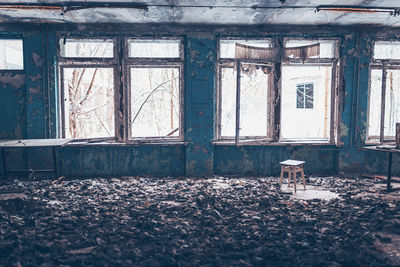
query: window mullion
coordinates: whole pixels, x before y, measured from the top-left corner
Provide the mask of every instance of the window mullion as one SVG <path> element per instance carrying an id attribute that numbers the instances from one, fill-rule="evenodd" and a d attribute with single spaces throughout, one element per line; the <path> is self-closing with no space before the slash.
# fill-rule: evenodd
<path id="1" fill-rule="evenodd" d="M 385 109 L 386 91 L 386 81 L 387 71 L 387 67 L 385 63 L 383 63 L 382 78 L 382 85 L 381 104 L 381 116 L 380 135 L 380 141 L 381 143 L 384 142 L 384 132 L 385 114 Z"/>
<path id="2" fill-rule="evenodd" d="M 336 79 L 337 71 L 338 59 L 335 59 L 332 65 L 331 76 L 331 105 L 330 114 L 331 112 L 330 121 L 330 143 L 334 144 L 335 142 L 335 113 L 336 107 L 335 103 L 336 95 Z"/>
<path id="3" fill-rule="evenodd" d="M 237 60 L 236 63 L 236 114 L 235 133 L 235 143 L 237 144 L 239 143 L 240 135 L 240 80 L 241 68 L 241 64 L 240 60 Z"/>

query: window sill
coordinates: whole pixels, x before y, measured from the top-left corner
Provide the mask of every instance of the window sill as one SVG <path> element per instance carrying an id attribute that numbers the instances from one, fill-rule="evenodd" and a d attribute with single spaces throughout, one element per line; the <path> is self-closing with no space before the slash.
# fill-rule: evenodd
<path id="1" fill-rule="evenodd" d="M 218 146 L 226 145 L 231 146 L 298 146 L 307 147 L 320 146 L 331 147 L 335 149 L 339 147 L 335 144 L 333 144 L 328 142 L 312 141 L 282 141 L 278 142 L 262 141 L 241 141 L 237 145 L 234 140 L 220 140 L 216 141 L 213 141 L 212 144 Z"/>
<path id="2" fill-rule="evenodd" d="M 69 147 L 91 147 L 95 146 L 108 147 L 115 147 L 122 146 L 120 147 L 133 146 L 183 146 L 187 145 L 187 142 L 174 140 L 165 141 L 153 140 L 142 140 L 138 141 L 130 140 L 127 142 L 118 142 L 114 140 L 108 140 L 86 141 L 81 141 L 77 140 L 69 143 L 64 146 Z"/>

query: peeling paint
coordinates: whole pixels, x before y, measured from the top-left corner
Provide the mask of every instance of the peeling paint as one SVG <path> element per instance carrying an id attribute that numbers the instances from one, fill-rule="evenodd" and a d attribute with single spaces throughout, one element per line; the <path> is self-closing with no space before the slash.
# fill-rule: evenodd
<path id="1" fill-rule="evenodd" d="M 38 53 L 34 52 L 32 54 L 32 60 L 35 65 L 36 66 L 38 67 L 42 67 L 43 62 L 41 57 Z"/>
<path id="2" fill-rule="evenodd" d="M 9 85 L 14 88 L 22 88 L 25 84 L 25 75 L 23 74 L 5 73 L 0 73 L 0 85 L 4 88 L 8 86 Z"/>

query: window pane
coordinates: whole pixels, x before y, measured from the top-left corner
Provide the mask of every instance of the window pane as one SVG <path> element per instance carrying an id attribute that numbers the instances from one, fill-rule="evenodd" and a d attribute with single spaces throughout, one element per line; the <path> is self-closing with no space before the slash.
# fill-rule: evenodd
<path id="1" fill-rule="evenodd" d="M 179 67 L 166 67 L 164 68 L 131 68 L 131 127 L 132 137 L 160 137 L 171 136 L 178 137 L 181 130 L 180 127 L 180 97 L 179 93 L 180 83 Z"/>
<path id="2" fill-rule="evenodd" d="M 281 135 L 283 139 L 300 139 L 328 141 L 330 132 L 330 126 L 331 78 L 332 66 L 284 66 L 282 69 L 282 88 L 281 111 Z M 305 94 L 304 103 L 305 109 L 297 109 L 297 89 L 299 84 L 304 84 L 304 92 Z M 311 83 L 313 87 L 311 94 Z"/>
<path id="3" fill-rule="evenodd" d="M 180 40 L 170 40 L 166 39 L 152 40 L 142 40 L 132 39 L 128 41 L 129 43 L 129 57 L 150 58 L 180 58 Z"/>
<path id="4" fill-rule="evenodd" d="M 221 80 L 221 136 L 228 137 L 235 137 L 236 113 L 236 73 L 233 68 L 221 68 L 221 72 L 220 76 Z"/>
<path id="5" fill-rule="evenodd" d="M 111 137 L 115 135 L 114 126 L 114 91 L 113 68 L 64 68 L 64 106 L 65 138 L 86 138 Z"/>
<path id="6" fill-rule="evenodd" d="M 384 135 L 388 137 L 394 137 L 395 133 L 396 123 L 400 121 L 400 70 L 388 70 L 386 78 L 386 84 L 385 107 L 385 116 L 384 131 Z"/>
<path id="7" fill-rule="evenodd" d="M 271 43 L 270 40 L 266 39 L 256 39 L 252 40 L 236 39 L 221 39 L 220 42 L 220 58 L 235 58 L 235 44 L 237 43 L 258 47 L 271 47 Z"/>
<path id="8" fill-rule="evenodd" d="M 0 69 L 5 70 L 21 70 L 24 68 L 23 61 L 23 41 L 21 40 L 8 40 L 2 39 L 4 40 L 0 40 Z"/>
<path id="9" fill-rule="evenodd" d="M 285 47 L 297 47 L 310 45 L 320 43 L 320 56 L 314 58 L 334 58 L 335 56 L 335 41 L 333 40 L 304 40 L 290 39 L 286 41 Z M 290 57 L 293 58 L 293 57 L 294 56 Z"/>
<path id="10" fill-rule="evenodd" d="M 79 58 L 83 57 L 90 58 L 113 58 L 113 40 L 109 39 L 108 40 L 94 39 L 66 39 L 65 44 L 63 38 L 60 41 L 60 46 L 62 49 L 60 54 L 64 57 L 68 57 Z"/>
<path id="11" fill-rule="evenodd" d="M 380 133 L 381 108 L 382 84 L 382 70 L 376 69 L 371 69 L 371 80 L 369 98 L 369 108 L 368 129 L 368 133 L 369 137 L 378 137 L 379 139 Z"/>
<path id="12" fill-rule="evenodd" d="M 374 59 L 400 59 L 400 42 L 382 41 L 376 41 L 374 47 Z"/>
<path id="13" fill-rule="evenodd" d="M 240 92 L 240 137 L 251 136 L 261 136 L 265 137 L 267 134 L 267 121 L 268 107 L 267 103 L 268 97 L 268 77 L 270 72 L 268 67 L 252 65 L 242 65 L 241 83 Z"/>

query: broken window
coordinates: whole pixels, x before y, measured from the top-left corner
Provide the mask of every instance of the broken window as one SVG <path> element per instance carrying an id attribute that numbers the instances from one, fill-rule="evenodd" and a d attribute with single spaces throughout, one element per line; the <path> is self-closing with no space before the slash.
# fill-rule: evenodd
<path id="1" fill-rule="evenodd" d="M 114 44 L 112 39 L 103 39 L 105 40 L 99 39 L 61 39 L 62 44 L 61 45 L 61 56 L 69 58 L 113 58 L 114 53 L 113 52 L 114 48 Z"/>
<path id="2" fill-rule="evenodd" d="M 399 64 L 400 54 L 399 50 L 400 46 L 400 42 L 384 41 L 376 41 L 374 47 L 374 55 L 370 75 L 370 82 L 368 108 L 368 117 L 367 140 L 376 142 L 393 141 L 395 138 L 395 124 L 400 121 L 400 68 Z"/>
<path id="3" fill-rule="evenodd" d="M 169 67 L 162 68 L 154 67 L 134 67 L 130 69 L 131 76 L 130 101 L 131 104 L 130 121 L 132 137 L 175 137 L 179 136 L 180 130 L 180 95 L 179 91 L 180 85 L 180 71 L 178 67 L 173 68 Z"/>
<path id="4" fill-rule="evenodd" d="M 247 53 L 242 51 L 238 52 L 237 47 L 237 43 L 244 46 L 251 45 L 258 48 L 267 48 L 271 46 L 270 40 L 266 39 L 255 40 L 225 39 L 220 39 L 220 46 L 219 83 L 219 100 L 218 104 L 219 124 L 217 128 L 219 139 L 236 139 L 237 141 L 247 139 L 265 139 L 269 137 L 268 128 L 269 112 L 268 110 L 270 105 L 268 96 L 271 77 L 271 63 L 266 61 L 263 63 L 250 59 L 240 61 L 235 59 L 237 53 Z"/>
<path id="5" fill-rule="evenodd" d="M 114 137 L 114 97 L 113 72 L 113 68 L 69 68 L 67 67 L 63 69 L 64 93 L 64 107 L 65 137 L 74 139 L 85 138 Z"/>
<path id="6" fill-rule="evenodd" d="M 182 40 L 178 38 L 148 39 L 136 39 L 128 39 L 129 58 L 128 62 L 129 74 L 129 86 L 130 105 L 128 129 L 129 138 L 137 140 L 141 138 L 154 139 L 175 139 L 180 140 L 183 138 L 181 109 L 182 97 L 181 90 L 182 86 L 181 81 L 183 62 Z"/>
<path id="7" fill-rule="evenodd" d="M 24 69 L 23 58 L 23 43 L 22 39 L 0 39 L 0 70 L 22 70 Z"/>
<path id="8" fill-rule="evenodd" d="M 131 39 L 128 41 L 129 45 L 129 56 L 135 58 L 181 58 L 181 43 L 180 39 L 159 39 L 155 40 L 151 39 Z"/>
<path id="9" fill-rule="evenodd" d="M 234 139 L 238 142 L 245 139 L 249 140 L 253 139 L 277 141 L 335 142 L 334 129 L 334 114 L 337 110 L 336 94 L 332 92 L 336 87 L 338 58 L 337 45 L 337 40 L 319 40 L 287 39 L 283 47 L 273 47 L 269 39 L 249 39 L 243 40 L 226 38 L 219 41 L 219 80 L 217 110 L 218 114 L 217 139 Z"/>
<path id="10" fill-rule="evenodd" d="M 320 40 L 288 39 L 285 43 L 285 54 L 286 58 L 282 65 L 281 92 L 281 107 L 280 112 L 281 116 L 280 135 L 282 141 L 333 142 L 334 138 L 330 128 L 333 127 L 333 115 L 336 98 L 332 96 L 332 92 L 335 87 L 337 57 L 335 40 Z"/>
<path id="11" fill-rule="evenodd" d="M 103 138 L 109 138 L 127 141 L 130 139 L 173 138 L 181 140 L 183 133 L 181 127 L 181 73 L 183 62 L 181 38 L 139 39 L 118 37 L 113 39 L 86 39 L 60 38 L 60 48 L 59 59 L 61 82 L 62 137 L 78 139 Z M 116 74 L 120 76 L 125 79 L 116 78 Z"/>

